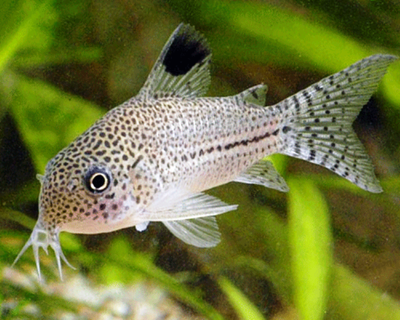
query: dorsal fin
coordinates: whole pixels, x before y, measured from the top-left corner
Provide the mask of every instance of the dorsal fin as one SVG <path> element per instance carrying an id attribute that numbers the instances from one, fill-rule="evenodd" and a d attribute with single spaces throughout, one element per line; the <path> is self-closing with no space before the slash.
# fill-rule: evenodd
<path id="1" fill-rule="evenodd" d="M 146 99 L 167 96 L 194 97 L 204 95 L 209 87 L 210 81 L 209 65 L 211 56 L 211 52 L 204 37 L 195 30 L 192 26 L 181 23 L 168 40 L 147 79 L 143 87 L 137 97 Z"/>

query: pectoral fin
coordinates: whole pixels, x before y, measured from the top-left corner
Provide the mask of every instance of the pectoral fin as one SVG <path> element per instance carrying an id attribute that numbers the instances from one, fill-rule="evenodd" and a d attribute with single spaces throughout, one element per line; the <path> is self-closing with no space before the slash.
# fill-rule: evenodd
<path id="1" fill-rule="evenodd" d="M 162 210 L 158 205 L 156 211 L 146 211 L 145 216 L 146 220 L 153 221 L 160 221 L 162 222 L 175 220 L 194 219 L 209 216 L 213 216 L 237 209 L 237 205 L 228 205 L 217 198 L 203 193 L 196 193 L 187 197 L 170 207 Z"/>
<path id="2" fill-rule="evenodd" d="M 216 246 L 220 241 L 220 234 L 218 230 L 218 226 L 215 217 L 210 216 L 196 219 L 183 220 L 169 221 L 163 221 L 164 225 L 177 237 L 186 243 L 194 246 L 203 248 Z"/>
<path id="3" fill-rule="evenodd" d="M 144 213 L 149 221 L 160 221 L 177 237 L 186 243 L 192 245 L 199 247 L 212 247 L 218 244 L 220 235 L 215 217 L 213 216 L 237 209 L 237 205 L 228 205 L 215 197 L 202 193 L 198 193 L 189 196 L 167 209 Z"/>

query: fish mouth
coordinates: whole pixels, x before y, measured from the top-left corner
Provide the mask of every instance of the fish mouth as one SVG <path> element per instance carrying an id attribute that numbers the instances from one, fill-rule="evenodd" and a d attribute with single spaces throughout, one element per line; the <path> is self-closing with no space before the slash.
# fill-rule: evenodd
<path id="1" fill-rule="evenodd" d="M 16 258 L 12 265 L 12 268 L 29 247 L 32 246 L 39 280 L 40 282 L 42 281 L 40 263 L 39 249 L 41 246 L 48 256 L 48 245 L 52 248 L 55 253 L 60 279 L 63 280 L 61 260 L 63 260 L 70 268 L 75 269 L 67 260 L 62 250 L 59 240 L 59 231 L 49 231 L 44 225 L 41 221 L 38 221 L 33 230 L 28 241 L 26 243 Z"/>

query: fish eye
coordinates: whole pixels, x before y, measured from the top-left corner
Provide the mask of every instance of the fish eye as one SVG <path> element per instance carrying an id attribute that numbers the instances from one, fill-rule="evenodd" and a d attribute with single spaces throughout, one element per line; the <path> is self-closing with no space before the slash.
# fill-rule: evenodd
<path id="1" fill-rule="evenodd" d="M 110 185 L 111 181 L 111 175 L 108 171 L 103 168 L 97 167 L 91 167 L 93 168 L 89 169 L 84 178 L 85 184 L 86 184 L 86 188 L 92 193 L 97 194 L 101 193 L 107 190 Z"/>

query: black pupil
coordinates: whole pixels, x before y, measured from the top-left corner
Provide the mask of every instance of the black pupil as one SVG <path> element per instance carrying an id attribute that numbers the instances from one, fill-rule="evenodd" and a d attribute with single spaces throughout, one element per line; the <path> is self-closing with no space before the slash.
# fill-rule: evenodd
<path id="1" fill-rule="evenodd" d="M 105 178 L 104 174 L 97 173 L 92 177 L 91 184 L 92 188 L 96 190 L 100 190 L 104 189 L 107 185 L 106 176 Z"/>

